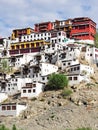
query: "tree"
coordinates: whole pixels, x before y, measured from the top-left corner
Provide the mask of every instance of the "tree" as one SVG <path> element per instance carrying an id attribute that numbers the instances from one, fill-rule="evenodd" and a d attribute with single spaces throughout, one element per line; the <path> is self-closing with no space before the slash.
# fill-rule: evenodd
<path id="1" fill-rule="evenodd" d="M 0 66 L 1 64 L 0 69 L 0 70 L 2 73 L 6 73 L 10 72 L 10 68 L 8 64 L 8 60 L 6 59 L 2 59 L 0 62 Z"/>
<path id="2" fill-rule="evenodd" d="M 15 127 L 15 123 L 12 128 L 12 130 L 17 130 L 16 125 Z"/>
<path id="3" fill-rule="evenodd" d="M 0 130 L 10 130 L 4 126 L 6 125 L 2 125 L 1 127 L 0 125 Z"/>
<path id="4" fill-rule="evenodd" d="M 68 86 L 68 80 L 66 76 L 62 74 L 52 74 L 49 78 L 48 84 L 48 88 L 51 90 L 55 90 L 62 89 L 66 86 Z"/>
<path id="5" fill-rule="evenodd" d="M 95 37 L 95 45 L 98 49 L 98 32 L 96 32 Z"/>

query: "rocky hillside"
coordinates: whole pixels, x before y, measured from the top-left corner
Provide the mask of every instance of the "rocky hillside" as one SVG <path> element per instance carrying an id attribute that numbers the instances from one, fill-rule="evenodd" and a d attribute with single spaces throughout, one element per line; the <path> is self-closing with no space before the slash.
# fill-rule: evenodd
<path id="1" fill-rule="evenodd" d="M 60 91 L 48 91 L 43 93 L 37 98 L 33 98 L 32 100 L 22 99 L 17 99 L 18 102 L 22 101 L 28 103 L 28 109 L 21 113 L 19 117 L 15 118 L 11 117 L 0 117 L 0 122 L 1 124 L 5 124 L 8 127 L 12 127 L 13 123 L 14 124 L 19 128 L 21 128 L 24 130 L 66 130 L 67 128 L 72 129 L 74 129 L 80 127 L 90 127 L 94 130 L 98 129 L 98 86 L 97 81 L 95 84 L 93 81 L 90 83 L 82 83 L 79 85 L 74 86 L 71 88 L 73 92 L 72 93 L 70 96 L 63 97 L 61 94 L 62 93 L 61 89 Z"/>

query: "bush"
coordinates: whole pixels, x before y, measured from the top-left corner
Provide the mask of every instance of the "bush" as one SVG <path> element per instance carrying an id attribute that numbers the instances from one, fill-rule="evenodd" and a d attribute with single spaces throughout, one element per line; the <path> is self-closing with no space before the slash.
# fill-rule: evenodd
<path id="1" fill-rule="evenodd" d="M 63 89 L 66 85 L 67 88 L 68 84 L 68 80 L 66 76 L 62 74 L 53 74 L 49 77 L 48 86 L 47 84 L 48 88 L 48 89 L 53 90 Z"/>
<path id="2" fill-rule="evenodd" d="M 38 98 L 34 97 L 30 99 L 32 100 L 30 101 L 33 101 L 38 100 L 36 99 Z"/>
<path id="3" fill-rule="evenodd" d="M 86 128 L 85 127 L 76 129 L 77 130 L 93 130 L 90 128 Z"/>
<path id="4" fill-rule="evenodd" d="M 68 89 L 64 89 L 61 94 L 64 98 L 65 98 L 71 95 L 72 94 L 72 90 Z"/>

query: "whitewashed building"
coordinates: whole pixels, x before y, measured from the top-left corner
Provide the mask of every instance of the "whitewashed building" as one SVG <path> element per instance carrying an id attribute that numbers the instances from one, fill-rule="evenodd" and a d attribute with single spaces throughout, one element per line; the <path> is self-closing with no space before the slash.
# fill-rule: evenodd
<path id="1" fill-rule="evenodd" d="M 55 31 L 51 32 L 51 35 L 50 42 L 53 43 L 66 44 L 67 37 L 66 36 L 66 32 L 62 31 Z"/>
<path id="2" fill-rule="evenodd" d="M 10 39 L 6 38 L 0 38 L 0 57 L 10 56 L 9 55 L 9 51 L 8 50 L 10 47 Z"/>
<path id="3" fill-rule="evenodd" d="M 30 82 L 33 80 L 30 78 L 26 78 L 14 77 L 16 78 L 11 78 L 8 82 L 6 88 L 6 92 L 8 95 L 12 95 L 18 92 L 20 92 L 22 87 L 25 86 L 26 82 Z"/>
<path id="4" fill-rule="evenodd" d="M 89 62 L 88 63 L 94 64 L 92 63 L 98 64 L 98 48 L 87 46 L 82 49 L 82 50 L 85 54 L 85 60 Z"/>
<path id="5" fill-rule="evenodd" d="M 19 116 L 20 113 L 27 108 L 26 104 L 12 103 L 4 103 L 0 105 L 0 116 L 15 116 L 13 117 Z"/>
<path id="6" fill-rule="evenodd" d="M 22 64 L 27 64 L 31 59 L 32 61 L 33 55 L 34 54 L 20 54 L 22 55 L 18 55 L 9 57 L 9 66 L 11 67 L 15 67 L 16 69 L 20 67 L 21 67 Z"/>
<path id="7" fill-rule="evenodd" d="M 67 75 L 67 76 L 69 80 L 69 85 L 72 86 L 76 84 L 78 84 L 83 81 L 86 82 L 90 82 L 90 77 L 86 75 L 82 76 L 84 75 L 78 74 L 69 74 L 71 75 Z"/>
<path id="8" fill-rule="evenodd" d="M 40 93 L 43 92 L 43 87 L 44 87 L 42 83 L 38 82 L 34 82 L 32 83 L 26 83 L 26 84 L 23 88 L 22 86 L 21 93 L 21 98 L 26 98 L 31 99 L 31 98 L 39 96 Z"/>
<path id="9" fill-rule="evenodd" d="M 39 81 L 37 82 L 47 83 L 48 79 L 49 79 L 49 75 L 53 73 L 56 73 L 58 70 L 58 66 L 48 63 L 38 63 L 40 64 L 30 66 L 30 70 L 29 77 L 32 78 L 33 81 Z"/>
<path id="10" fill-rule="evenodd" d="M 90 80 L 90 74 L 91 76 L 94 72 L 94 69 L 91 67 L 87 65 L 79 64 L 75 64 L 77 65 L 72 65 L 67 68 L 66 70 L 68 75 L 67 75 L 69 79 L 69 85 L 77 84 L 81 82 L 82 81 L 84 81 L 89 82 Z"/>
<path id="11" fill-rule="evenodd" d="M 25 35 L 21 36 L 21 42 L 30 41 L 38 40 L 42 40 L 49 41 L 51 37 L 51 33 L 49 32 L 43 32 L 41 33 L 32 33 L 29 35 Z"/>

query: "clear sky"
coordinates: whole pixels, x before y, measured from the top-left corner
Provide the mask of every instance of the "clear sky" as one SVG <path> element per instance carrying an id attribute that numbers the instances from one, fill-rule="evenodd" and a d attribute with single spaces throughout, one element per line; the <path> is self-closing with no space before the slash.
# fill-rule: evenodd
<path id="1" fill-rule="evenodd" d="M 2 37 L 6 37 L 10 36 L 13 29 L 30 27 L 33 28 L 34 28 L 34 24 L 36 23 L 48 21 L 54 21 L 58 19 L 59 20 L 64 20 L 70 18 L 81 17 L 85 17 L 83 16 L 89 17 L 93 20 L 98 24 L 98 0 L 0 0 L 0 36 Z"/>

